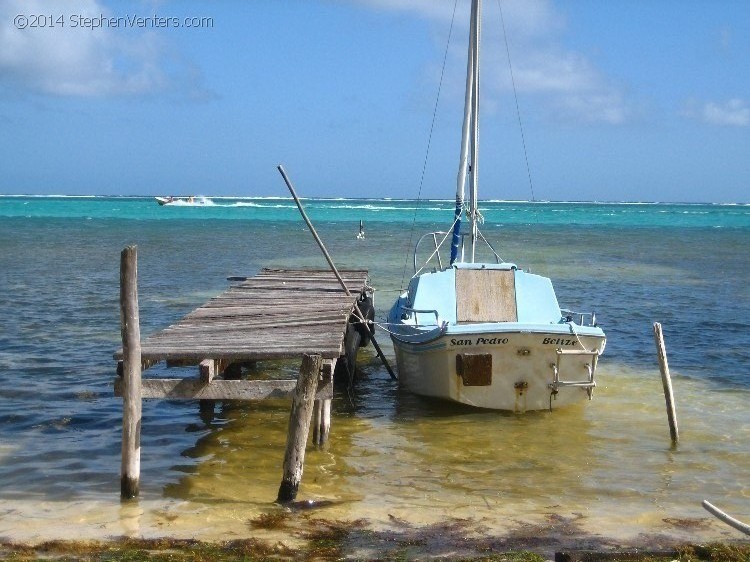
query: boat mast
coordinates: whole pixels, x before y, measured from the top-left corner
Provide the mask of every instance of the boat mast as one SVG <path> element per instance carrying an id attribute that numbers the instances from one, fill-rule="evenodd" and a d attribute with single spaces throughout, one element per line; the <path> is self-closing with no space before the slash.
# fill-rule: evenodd
<path id="1" fill-rule="evenodd" d="M 460 241 L 460 221 L 462 213 L 467 174 L 469 178 L 469 202 L 468 217 L 471 228 L 471 248 L 470 261 L 474 263 L 475 255 L 475 245 L 477 237 L 477 174 L 478 124 L 479 44 L 481 9 L 481 0 L 472 0 L 471 10 L 470 31 L 467 60 L 467 68 L 462 137 L 457 183 L 455 216 L 451 252 L 451 264 L 456 260 Z"/>
<path id="2" fill-rule="evenodd" d="M 479 137 L 478 133 L 479 123 L 479 96 L 480 64 L 479 53 L 481 29 L 481 0 L 473 0 L 472 7 L 472 20 L 471 24 L 473 31 L 471 35 L 472 51 L 472 81 L 473 85 L 471 99 L 471 147 L 470 151 L 471 163 L 469 171 L 470 187 L 470 198 L 469 219 L 471 227 L 471 262 L 475 262 L 475 251 L 478 234 L 478 151 Z"/>

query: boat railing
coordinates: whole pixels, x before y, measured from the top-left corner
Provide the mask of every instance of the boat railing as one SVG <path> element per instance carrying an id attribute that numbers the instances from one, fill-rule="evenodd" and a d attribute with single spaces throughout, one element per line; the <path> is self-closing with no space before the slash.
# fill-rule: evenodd
<path id="1" fill-rule="evenodd" d="M 442 271 L 450 264 L 449 260 L 445 260 L 448 264 L 444 266 L 444 261 L 441 251 L 446 252 L 450 252 L 451 241 L 453 236 L 452 232 L 440 231 L 436 231 L 427 233 L 420 237 L 415 246 L 413 260 L 415 275 L 428 267 L 432 263 L 437 262 L 438 270 Z M 420 268 L 418 265 L 418 259 L 420 246 L 427 238 L 433 242 L 429 248 L 430 254 Z M 491 258 L 497 263 L 502 263 L 503 259 L 499 255 L 490 242 L 480 233 L 478 233 L 478 239 L 485 243 L 491 254 Z M 471 239 L 471 233 L 460 233 L 459 257 L 458 261 L 463 263 L 465 254 L 466 240 L 467 238 Z"/>
<path id="2" fill-rule="evenodd" d="M 581 326 L 588 326 L 595 327 L 597 326 L 596 319 L 596 312 L 586 313 L 562 309 L 561 309 L 564 322 L 573 322 Z"/>
<path id="3" fill-rule="evenodd" d="M 401 307 L 402 313 L 409 315 L 414 314 L 414 318 L 415 326 L 419 326 L 418 314 L 433 314 L 435 318 L 435 324 L 440 326 L 438 310 L 432 309 L 417 309 L 406 307 Z M 402 320 L 408 318 L 408 316 L 402 317 Z"/>

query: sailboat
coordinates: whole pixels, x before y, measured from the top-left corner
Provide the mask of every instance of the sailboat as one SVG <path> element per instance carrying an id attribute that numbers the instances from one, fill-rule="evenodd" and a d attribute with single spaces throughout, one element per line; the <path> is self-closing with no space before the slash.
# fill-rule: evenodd
<path id="1" fill-rule="evenodd" d="M 481 408 L 519 412 L 549 409 L 591 399 L 596 384 L 595 375 L 598 359 L 605 349 L 606 338 L 593 313 L 580 313 L 561 309 L 550 279 L 518 268 L 514 263 L 505 262 L 479 231 L 481 216 L 478 209 L 478 173 L 479 71 L 481 0 L 472 0 L 463 127 L 453 227 L 447 231 L 427 233 L 418 240 L 414 252 L 414 273 L 405 292 L 400 295 L 389 312 L 388 323 L 395 352 L 400 383 L 414 394 L 444 399 Z M 461 232 L 461 218 L 465 211 L 468 221 L 468 232 Z M 419 268 L 418 256 L 428 254 L 426 262 Z M 468 206 L 463 202 L 467 183 L 469 192 Z"/>

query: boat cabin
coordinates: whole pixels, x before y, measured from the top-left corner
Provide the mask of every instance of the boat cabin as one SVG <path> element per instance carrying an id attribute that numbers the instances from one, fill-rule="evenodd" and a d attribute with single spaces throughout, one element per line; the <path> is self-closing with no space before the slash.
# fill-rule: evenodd
<path id="1" fill-rule="evenodd" d="M 406 306 L 413 314 L 412 321 L 416 324 L 438 324 L 445 322 L 452 324 L 465 324 L 495 322 L 514 322 L 528 324 L 557 324 L 564 320 L 550 280 L 544 277 L 519 270 L 513 263 L 482 264 L 458 263 L 444 270 L 424 273 L 411 279 Z"/>

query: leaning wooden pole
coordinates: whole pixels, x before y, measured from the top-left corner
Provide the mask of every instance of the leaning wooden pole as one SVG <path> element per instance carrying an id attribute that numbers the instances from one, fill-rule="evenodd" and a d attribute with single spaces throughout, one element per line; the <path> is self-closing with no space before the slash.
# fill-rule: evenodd
<path id="1" fill-rule="evenodd" d="M 744 523 L 732 517 L 715 506 L 706 500 L 703 500 L 702 504 L 704 508 L 725 523 L 745 534 L 750 536 L 750 525 Z"/>
<path id="2" fill-rule="evenodd" d="M 304 354 L 292 404 L 288 428 L 287 443 L 283 466 L 283 475 L 277 498 L 277 503 L 285 503 L 293 501 L 296 497 L 303 472 L 306 445 L 313 412 L 313 405 L 322 364 L 322 357 L 318 355 L 312 355 Z"/>
<path id="3" fill-rule="evenodd" d="M 347 296 L 352 296 L 348 288 L 339 273 L 331 257 L 307 215 L 297 194 L 282 165 L 278 165 L 277 168 L 285 182 L 299 210 L 301 215 L 322 252 L 329 265 Z M 365 317 L 355 301 L 354 306 L 354 310 L 358 318 L 370 331 L 370 338 L 377 353 L 389 374 L 392 379 L 397 380 L 396 376 L 375 338 L 374 329 L 370 327 Z"/>
<path id="4" fill-rule="evenodd" d="M 673 392 L 666 351 L 661 324 L 657 322 L 653 324 L 655 342 L 656 344 L 661 374 L 666 404 L 667 413 L 671 437 L 673 444 L 679 440 L 676 411 Z"/>
<path id="5" fill-rule="evenodd" d="M 140 438 L 142 409 L 141 386 L 141 352 L 137 282 L 137 246 L 128 246 L 121 252 L 120 281 L 120 297 L 121 331 L 123 350 L 123 366 L 122 373 L 124 386 L 123 395 L 122 446 L 121 477 L 121 498 L 135 498 L 139 493 L 140 459 Z"/>

